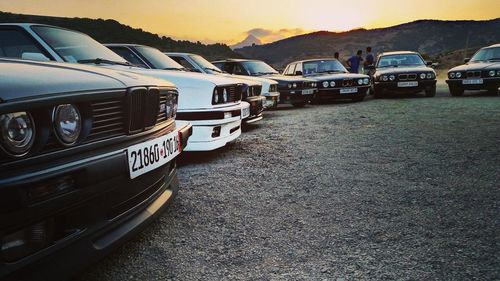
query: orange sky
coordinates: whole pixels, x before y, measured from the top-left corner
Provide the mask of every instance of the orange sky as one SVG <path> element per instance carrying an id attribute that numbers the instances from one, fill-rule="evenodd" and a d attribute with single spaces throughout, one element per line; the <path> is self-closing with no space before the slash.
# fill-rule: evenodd
<path id="1" fill-rule="evenodd" d="M 61 1 L 45 0 L 0 0 L 0 10 L 19 13 L 58 16 L 115 19 L 125 24 L 163 35 L 171 36 L 178 39 L 199 40 L 205 42 L 221 42 L 232 44 L 245 38 L 249 32 L 255 34 L 265 42 L 273 41 L 285 37 L 318 30 L 342 31 L 360 27 L 370 28 L 390 26 L 419 19 L 445 19 L 449 20 L 460 19 L 490 19 L 500 17 L 500 0 L 385 0 L 373 1 L 351 0 L 346 1 L 328 0 L 282 0 L 250 0 L 246 1 L 234 0 L 114 0 L 65 0 Z"/>

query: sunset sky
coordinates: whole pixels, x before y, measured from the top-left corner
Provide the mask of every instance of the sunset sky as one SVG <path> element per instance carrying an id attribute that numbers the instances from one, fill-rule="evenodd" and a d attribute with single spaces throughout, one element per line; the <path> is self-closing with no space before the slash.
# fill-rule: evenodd
<path id="1" fill-rule="evenodd" d="M 114 19 L 131 26 L 178 39 L 198 40 L 207 43 L 220 42 L 231 44 L 243 40 L 250 32 L 266 42 L 271 42 L 282 38 L 317 30 L 343 31 L 361 27 L 368 28 L 386 27 L 419 19 L 442 19 L 446 20 L 465 19 L 490 19 L 500 17 L 500 0 L 482 0 L 478 1 L 466 0 L 387 0 L 371 1 L 351 0 L 347 1 L 327 0 L 288 0 L 284 1 L 270 0 L 250 0 L 246 1 L 234 0 L 117 0 L 65 0 L 61 1 L 45 0 L 0 0 L 0 11 L 30 14 L 71 17 L 81 17 Z"/>

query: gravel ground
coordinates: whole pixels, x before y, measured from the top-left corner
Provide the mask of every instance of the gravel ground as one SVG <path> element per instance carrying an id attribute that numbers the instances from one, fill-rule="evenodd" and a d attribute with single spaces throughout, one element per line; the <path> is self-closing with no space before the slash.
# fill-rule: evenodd
<path id="1" fill-rule="evenodd" d="M 133 240 L 84 274 L 81 280 L 397 280 L 500 280 L 500 224 L 499 220 L 500 184 L 500 97 L 479 96 L 454 98 L 440 92 L 437 98 L 369 99 L 360 103 L 338 103 L 295 109 L 287 106 L 268 113 L 260 124 L 251 128 L 234 143 L 213 153 L 183 154 L 178 171 L 182 187 L 177 198 L 165 214 Z"/>

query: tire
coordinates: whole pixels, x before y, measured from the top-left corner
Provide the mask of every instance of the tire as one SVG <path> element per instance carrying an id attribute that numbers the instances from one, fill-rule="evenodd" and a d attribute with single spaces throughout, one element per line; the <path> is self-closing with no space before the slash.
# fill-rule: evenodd
<path id="1" fill-rule="evenodd" d="M 374 87 L 373 88 L 372 86 L 371 91 L 375 99 L 378 99 L 383 98 L 383 94 L 379 91 L 376 91 Z"/>
<path id="2" fill-rule="evenodd" d="M 293 106 L 297 108 L 301 108 L 305 106 L 306 104 L 306 102 L 300 102 L 296 103 L 292 103 Z"/>
<path id="3" fill-rule="evenodd" d="M 450 87 L 449 89 L 451 96 L 458 97 L 458 96 L 462 96 L 464 92 L 464 90 L 456 88 L 454 88 Z"/>
<path id="4" fill-rule="evenodd" d="M 434 86 L 430 89 L 425 91 L 426 98 L 427 97 L 434 97 L 436 94 L 436 86 Z"/>

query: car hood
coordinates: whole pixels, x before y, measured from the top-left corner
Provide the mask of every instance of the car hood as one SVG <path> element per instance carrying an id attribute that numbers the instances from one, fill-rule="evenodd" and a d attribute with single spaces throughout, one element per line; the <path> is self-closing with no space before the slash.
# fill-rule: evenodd
<path id="1" fill-rule="evenodd" d="M 474 63 L 469 62 L 469 63 L 454 67 L 448 71 L 461 71 L 480 70 L 489 70 L 493 69 L 497 70 L 500 69 L 500 62 L 476 62 L 478 63 L 472 62 Z"/>
<path id="2" fill-rule="evenodd" d="M 306 76 L 306 78 L 313 79 L 317 81 L 327 81 L 341 79 L 360 79 L 369 78 L 369 75 L 350 73 L 337 73 L 335 74 L 322 74 Z"/>
<path id="3" fill-rule="evenodd" d="M 259 76 L 257 77 L 261 77 L 273 80 L 280 82 L 299 82 L 304 81 L 313 82 L 316 80 L 300 77 L 294 77 L 277 74 L 274 74 L 270 75 Z"/>
<path id="4" fill-rule="evenodd" d="M 434 70 L 433 69 L 426 66 L 416 66 L 412 67 L 397 67 L 377 68 L 376 71 L 376 75 L 391 74 L 399 74 L 421 72 L 434 72 Z"/>
<path id="5" fill-rule="evenodd" d="M 129 87 L 146 86 L 151 86 L 174 87 L 172 83 L 165 81 L 121 71 L 116 71 L 84 65 L 49 62 L 39 62 L 9 59 L 0 59 L 0 97 L 3 101 L 50 94 L 61 93 L 124 89 Z"/>

